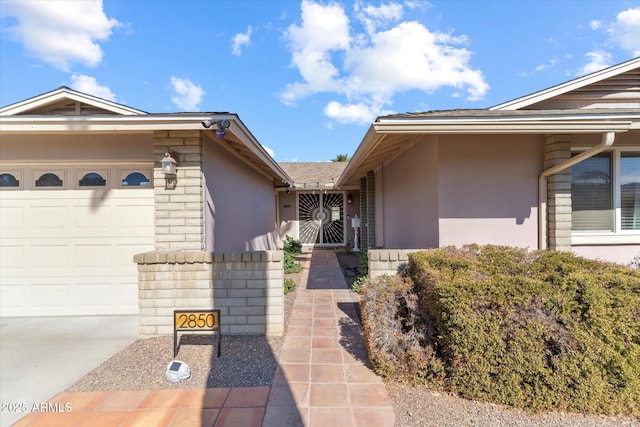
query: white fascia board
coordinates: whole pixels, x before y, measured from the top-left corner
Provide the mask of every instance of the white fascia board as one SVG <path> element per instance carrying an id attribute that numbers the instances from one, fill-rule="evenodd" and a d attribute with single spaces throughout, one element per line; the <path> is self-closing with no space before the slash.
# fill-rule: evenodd
<path id="1" fill-rule="evenodd" d="M 199 130 L 204 129 L 201 122 L 215 118 L 215 120 L 226 119 L 232 121 L 238 121 L 237 115 L 229 114 L 200 114 L 196 115 L 162 116 L 151 115 L 139 116 L 7 116 L 0 116 L 0 132 L 91 132 L 95 131 L 108 132 L 128 132 L 161 130 Z"/>
<path id="2" fill-rule="evenodd" d="M 374 125 L 377 132 L 384 133 L 453 134 L 477 134 L 522 133 L 533 134 L 562 133 L 566 132 L 577 133 L 622 132 L 628 131 L 631 127 L 632 121 L 611 122 L 607 121 L 583 121 L 579 122 L 573 121 L 541 122 L 526 121 L 522 122 L 517 121 L 507 122 L 444 122 L 431 121 L 427 122 L 414 122 L 378 123 Z"/>
<path id="3" fill-rule="evenodd" d="M 282 182 L 293 186 L 294 181 L 286 173 L 274 159 L 268 154 L 264 148 L 239 118 L 238 118 L 230 123 L 232 123 L 230 129 L 244 144 L 250 151 L 264 163 L 280 178 Z"/>
<path id="4" fill-rule="evenodd" d="M 366 158 L 367 156 L 382 138 L 384 136 L 376 131 L 374 122 L 374 125 L 370 126 L 361 142 L 345 168 L 336 181 L 336 186 L 339 188 L 349 179 L 352 174 Z"/>
<path id="5" fill-rule="evenodd" d="M 65 99 L 87 104 L 116 114 L 127 115 L 145 115 L 149 113 L 117 103 L 65 88 L 62 88 L 54 91 L 6 106 L 0 109 L 0 116 L 9 116 L 21 114 L 41 107 L 50 104 L 58 102 Z"/>
<path id="6" fill-rule="evenodd" d="M 640 67 L 640 57 L 587 75 L 556 86 L 533 93 L 489 108 L 489 110 L 518 110 L 528 106 L 563 94 L 589 85 L 632 70 L 636 68 Z"/>

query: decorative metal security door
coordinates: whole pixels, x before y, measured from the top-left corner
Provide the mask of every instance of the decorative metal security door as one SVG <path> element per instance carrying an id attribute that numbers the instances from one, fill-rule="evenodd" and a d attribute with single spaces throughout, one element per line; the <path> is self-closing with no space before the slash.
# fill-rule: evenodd
<path id="1" fill-rule="evenodd" d="M 344 234 L 344 195 L 341 193 L 300 193 L 298 200 L 299 236 L 301 243 L 308 244 L 343 245 L 345 239 Z"/>

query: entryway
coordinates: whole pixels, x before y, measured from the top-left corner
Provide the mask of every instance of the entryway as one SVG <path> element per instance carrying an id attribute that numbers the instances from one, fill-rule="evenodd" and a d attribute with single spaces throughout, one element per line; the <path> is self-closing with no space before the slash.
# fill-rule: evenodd
<path id="1" fill-rule="evenodd" d="M 298 200 L 299 238 L 302 244 L 309 244 L 333 246 L 340 246 L 345 244 L 344 195 L 342 192 L 324 192 L 322 193 L 299 193 Z"/>

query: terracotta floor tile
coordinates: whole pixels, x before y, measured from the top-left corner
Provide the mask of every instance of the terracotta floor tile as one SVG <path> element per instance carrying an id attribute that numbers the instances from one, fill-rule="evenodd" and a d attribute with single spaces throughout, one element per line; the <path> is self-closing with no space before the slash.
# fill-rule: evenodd
<path id="1" fill-rule="evenodd" d="M 169 427 L 192 427 L 196 426 L 209 427 L 213 426 L 220 412 L 220 409 L 209 409 L 187 408 L 180 408 L 176 410 L 174 415 L 166 426 Z"/>
<path id="2" fill-rule="evenodd" d="M 62 404 L 70 403 L 73 411 L 80 411 L 88 409 L 91 409 L 103 400 L 109 395 L 109 391 L 99 391 L 97 392 L 83 392 L 65 393 L 67 392 L 60 393 L 50 400 L 50 402 L 59 402 Z"/>
<path id="3" fill-rule="evenodd" d="M 280 354 L 279 359 L 280 363 L 309 363 L 310 359 L 311 351 L 306 349 L 302 350 L 298 349 L 283 349 Z"/>
<path id="4" fill-rule="evenodd" d="M 260 427 L 265 413 L 265 408 L 225 408 L 221 410 L 214 427 Z"/>
<path id="5" fill-rule="evenodd" d="M 310 408 L 309 415 L 309 427 L 323 426 L 348 427 L 353 426 L 353 416 L 351 410 L 347 408 Z"/>
<path id="6" fill-rule="evenodd" d="M 293 336 L 286 337 L 282 348 L 285 349 L 311 349 L 311 337 Z"/>
<path id="7" fill-rule="evenodd" d="M 310 365 L 308 364 L 281 363 L 276 370 L 276 373 L 274 377 L 274 384 L 279 383 L 308 382 L 309 378 L 310 369 Z"/>
<path id="8" fill-rule="evenodd" d="M 268 398 L 270 387 L 265 386 L 263 387 L 242 387 L 232 388 L 225 403 L 225 408 L 230 407 L 240 407 L 244 408 L 249 407 L 258 407 L 265 406 Z"/>
<path id="9" fill-rule="evenodd" d="M 308 337 L 311 336 L 312 332 L 312 328 L 309 326 L 291 326 L 291 324 L 288 328 L 287 333 L 287 337 L 291 337 L 298 336 Z"/>
<path id="10" fill-rule="evenodd" d="M 337 337 L 313 337 L 311 341 L 311 349 L 328 349 L 337 350 L 342 349 L 338 341 Z"/>
<path id="11" fill-rule="evenodd" d="M 56 412 L 46 413 L 32 413 L 33 417 L 29 417 L 32 421 L 26 425 L 30 427 L 66 427 L 71 426 L 80 421 L 86 416 L 86 412 L 79 411 L 81 412 L 54 413 Z"/>
<path id="12" fill-rule="evenodd" d="M 349 392 L 351 400 L 351 403 L 354 408 L 359 407 L 390 407 L 390 401 L 386 390 L 384 384 L 349 384 Z"/>
<path id="13" fill-rule="evenodd" d="M 152 390 L 138 406 L 139 409 L 177 408 L 181 405 L 185 397 L 189 395 L 189 391 L 184 389 L 168 389 L 164 390 Z"/>
<path id="14" fill-rule="evenodd" d="M 93 408 L 97 411 L 108 411 L 131 410 L 137 407 L 142 400 L 148 395 L 149 391 L 115 391 L 117 392 L 112 392 Z"/>
<path id="15" fill-rule="evenodd" d="M 369 368 L 360 364 L 353 364 L 351 365 L 346 365 L 344 366 L 346 377 L 347 382 L 352 383 L 382 383 L 382 379 L 378 376 Z"/>
<path id="16" fill-rule="evenodd" d="M 290 317 L 289 322 L 289 327 L 301 327 L 312 326 L 313 322 L 313 318 L 309 317 L 303 318 L 305 317 Z"/>
<path id="17" fill-rule="evenodd" d="M 342 351 L 337 349 L 312 349 L 312 364 L 318 363 L 325 364 L 342 364 Z"/>
<path id="18" fill-rule="evenodd" d="M 312 320 L 314 328 L 315 327 L 336 327 L 337 323 L 335 318 L 313 318 Z"/>
<path id="19" fill-rule="evenodd" d="M 331 310 L 314 310 L 313 315 L 314 318 L 332 318 L 332 320 L 335 316 L 335 313 Z"/>
<path id="20" fill-rule="evenodd" d="M 273 406 L 291 406 L 300 405 L 305 407 L 309 405 L 309 384 L 305 383 L 292 383 L 288 384 L 276 384 L 272 385 L 267 405 L 268 407 Z"/>
<path id="21" fill-rule="evenodd" d="M 355 425 L 358 427 L 393 427 L 395 424 L 395 416 L 393 408 L 354 408 L 353 412 L 355 420 Z"/>
<path id="22" fill-rule="evenodd" d="M 295 305 L 294 305 L 291 312 L 291 317 L 294 318 L 306 318 L 311 317 L 313 311 L 312 307 L 306 308 L 301 308 Z"/>
<path id="23" fill-rule="evenodd" d="M 85 416 L 76 423 L 74 427 L 108 427 L 119 426 L 123 422 L 125 418 L 129 417 L 131 413 L 127 411 L 122 411 L 106 412 L 100 411 L 102 412 L 85 412 Z"/>
<path id="24" fill-rule="evenodd" d="M 207 388 L 205 389 L 192 389 L 187 391 L 184 396 L 180 406 L 184 408 L 219 408 L 223 407 L 228 395 L 230 391 L 230 388 Z"/>
<path id="25" fill-rule="evenodd" d="M 120 424 L 120 427 L 146 427 L 153 426 L 162 427 L 166 426 L 173 417 L 175 413 L 175 409 L 155 409 L 151 410 L 143 410 L 135 411 Z"/>
<path id="26" fill-rule="evenodd" d="M 312 364 L 311 367 L 310 381 L 313 383 L 346 383 L 345 377 L 344 370 L 342 365 L 334 364 Z"/>
<path id="27" fill-rule="evenodd" d="M 349 395 L 346 384 L 311 384 L 310 389 L 310 407 L 349 407 Z"/>
<path id="28" fill-rule="evenodd" d="M 313 336 L 316 337 L 322 337 L 320 336 L 329 337 L 337 337 L 338 335 L 338 328 L 336 327 L 314 327 L 313 330 Z"/>
<path id="29" fill-rule="evenodd" d="M 262 425 L 262 427 L 301 427 L 305 426 L 303 415 L 299 409 L 295 406 L 269 406 L 266 411 Z"/>

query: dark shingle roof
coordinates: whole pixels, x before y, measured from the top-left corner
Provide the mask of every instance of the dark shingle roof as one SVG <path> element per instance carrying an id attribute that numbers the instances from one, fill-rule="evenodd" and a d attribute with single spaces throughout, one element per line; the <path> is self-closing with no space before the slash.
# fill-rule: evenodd
<path id="1" fill-rule="evenodd" d="M 294 180 L 296 188 L 301 189 L 306 184 L 308 188 L 327 187 L 333 187 L 334 183 L 340 175 L 346 166 L 348 162 L 286 162 L 279 164 L 286 174 Z"/>

